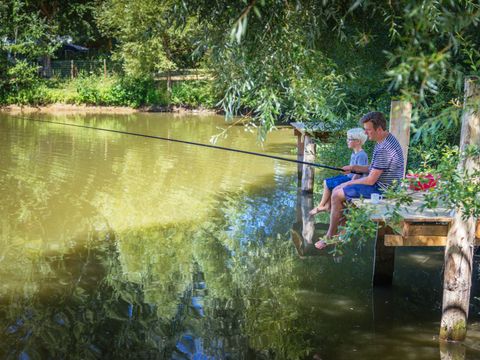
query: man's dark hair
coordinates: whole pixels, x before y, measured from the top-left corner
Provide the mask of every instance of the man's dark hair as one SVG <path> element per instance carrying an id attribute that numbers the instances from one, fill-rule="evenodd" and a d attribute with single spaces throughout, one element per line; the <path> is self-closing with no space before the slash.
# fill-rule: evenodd
<path id="1" fill-rule="evenodd" d="M 380 127 L 384 130 L 386 130 L 386 120 L 384 114 L 381 112 L 370 112 L 366 114 L 360 119 L 360 124 L 362 125 L 366 123 L 367 122 L 372 122 L 373 126 L 375 130 L 379 127 Z"/>

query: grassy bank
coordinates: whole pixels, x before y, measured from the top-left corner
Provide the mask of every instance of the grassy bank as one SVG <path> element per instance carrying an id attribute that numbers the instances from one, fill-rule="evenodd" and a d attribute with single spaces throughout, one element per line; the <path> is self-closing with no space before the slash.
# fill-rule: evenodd
<path id="1" fill-rule="evenodd" d="M 115 106 L 137 108 L 148 106 L 168 107 L 173 106 L 188 108 L 200 108 L 213 109 L 218 101 L 210 81 L 203 81 L 174 82 L 171 91 L 167 91 L 166 83 L 149 79 L 138 79 L 121 77 L 113 75 L 106 77 L 95 75 L 83 75 L 73 79 L 58 79 L 38 80 L 28 86 L 12 90 L 2 96 L 0 100 L 0 105 L 43 106 L 54 104 L 62 104 L 108 106 Z"/>

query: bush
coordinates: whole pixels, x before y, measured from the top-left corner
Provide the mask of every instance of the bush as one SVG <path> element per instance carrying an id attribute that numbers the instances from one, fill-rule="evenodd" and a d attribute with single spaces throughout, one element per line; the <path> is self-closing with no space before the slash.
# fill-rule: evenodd
<path id="1" fill-rule="evenodd" d="M 74 79 L 64 79 L 52 78 L 47 80 L 38 78 L 31 68 L 26 69 L 19 66 L 14 69 L 23 74 L 12 79 L 16 85 L 10 84 L 8 91 L 3 92 L 1 101 L 8 104 L 31 105 L 43 105 L 55 103 L 119 106 L 127 106 L 136 108 L 145 105 L 157 105 L 164 106 L 170 104 L 191 107 L 203 107 L 210 108 L 214 107 L 217 101 L 213 93 L 211 82 L 202 81 L 182 82 L 174 85 L 170 99 L 164 82 L 158 83 L 151 78 L 144 78 L 120 77 L 115 75 L 105 78 L 101 75 L 90 75 L 82 74 Z M 25 70 L 24 74 L 21 69 Z"/>
<path id="2" fill-rule="evenodd" d="M 172 105 L 177 105 L 191 107 L 198 107 L 213 108 L 218 101 L 214 94 L 212 83 L 208 81 L 191 81 L 187 82 L 182 82 L 174 83 L 172 88 L 171 101 Z"/>
<path id="3" fill-rule="evenodd" d="M 8 94 L 6 98 L 6 103 L 9 104 L 28 105 L 32 105 L 36 106 L 45 104 L 46 90 L 45 86 L 41 85 L 35 85 L 28 88 L 23 88 L 17 91 L 13 91 Z"/>
<path id="4" fill-rule="evenodd" d="M 138 107 L 142 105 L 165 105 L 167 104 L 165 91 L 158 89 L 153 79 L 137 79 L 128 77 L 118 79 L 110 89 L 105 94 L 105 101 L 110 102 L 111 105 L 124 105 L 134 107 Z"/>

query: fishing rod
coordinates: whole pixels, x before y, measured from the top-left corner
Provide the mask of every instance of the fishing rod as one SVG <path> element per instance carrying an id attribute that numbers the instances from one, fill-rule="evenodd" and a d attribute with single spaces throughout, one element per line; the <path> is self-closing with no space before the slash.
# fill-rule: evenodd
<path id="1" fill-rule="evenodd" d="M 95 127 L 84 125 L 69 123 L 58 122 L 47 120 L 35 119 L 23 117 L 22 119 L 34 122 L 40 122 L 44 123 L 68 126 L 87 129 L 116 133 L 160 140 L 173 142 L 209 148 L 246 154 L 274 159 L 289 162 L 303 164 L 315 167 L 328 169 L 337 171 L 346 172 L 341 168 L 321 164 L 298 160 L 290 159 L 278 156 L 265 154 L 243 150 L 208 144 L 169 138 L 153 135 L 144 134 L 111 129 Z M 354 174 L 361 174 L 361 173 L 350 171 Z"/>

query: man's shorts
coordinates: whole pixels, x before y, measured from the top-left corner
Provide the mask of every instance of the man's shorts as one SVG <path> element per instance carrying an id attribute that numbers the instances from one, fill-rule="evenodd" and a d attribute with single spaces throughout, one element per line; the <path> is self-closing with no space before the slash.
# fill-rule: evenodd
<path id="1" fill-rule="evenodd" d="M 371 198 L 371 194 L 376 193 L 380 194 L 383 192 L 378 185 L 353 184 L 355 185 L 344 186 L 343 190 L 345 195 L 346 201 L 350 201 L 355 198 L 362 198 L 369 199 Z"/>
<path id="2" fill-rule="evenodd" d="M 328 178 L 325 179 L 326 185 L 329 190 L 332 190 L 337 186 L 341 184 L 351 180 L 351 178 L 345 175 L 339 175 L 334 177 Z"/>

